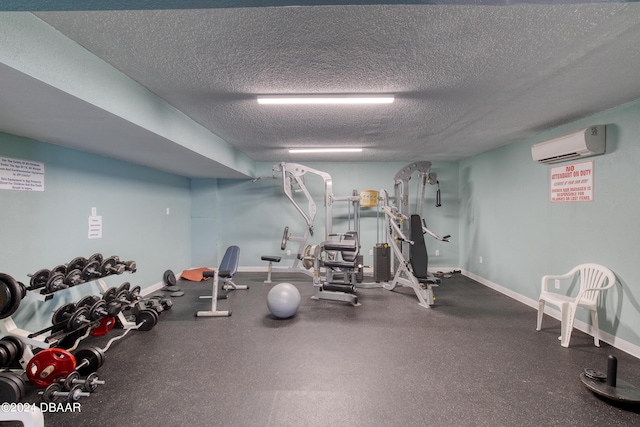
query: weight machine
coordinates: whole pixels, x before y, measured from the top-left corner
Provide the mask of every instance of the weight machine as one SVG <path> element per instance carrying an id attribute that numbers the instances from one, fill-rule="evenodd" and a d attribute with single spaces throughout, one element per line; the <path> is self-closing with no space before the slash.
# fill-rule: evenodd
<path id="1" fill-rule="evenodd" d="M 438 185 L 436 196 L 436 207 L 441 206 L 439 183 L 435 173 L 430 172 L 431 162 L 425 161 L 411 163 L 400 170 L 394 177 L 394 198 L 390 197 L 385 189 L 381 191 L 381 198 L 385 215 L 386 236 L 394 256 L 395 273 L 392 281 L 383 284 L 384 289 L 393 290 L 398 286 L 411 286 L 419 300 L 419 305 L 427 308 L 434 304 L 435 299 L 432 288 L 439 286 L 440 280 L 427 271 L 428 257 L 423 235 L 427 234 L 440 241 L 449 242 L 450 236 L 441 237 L 427 228 L 426 223 L 422 217 L 426 184 Z M 409 215 L 409 180 L 415 171 L 419 172 L 419 181 L 417 207 L 418 214 Z"/>
<path id="2" fill-rule="evenodd" d="M 298 164 L 283 162 L 272 167 L 273 173 L 281 173 L 284 193 L 306 222 L 306 228 L 303 236 L 295 236 L 285 227 L 280 249 L 285 250 L 288 241 L 298 242 L 297 254 L 292 266 L 288 270 L 301 271 L 313 277 L 315 299 L 325 299 L 345 301 L 358 305 L 355 293 L 355 283 L 362 275 L 362 258 L 359 254 L 359 207 L 360 197 L 356 189 L 351 196 L 337 197 L 333 195 L 333 186 L 330 174 Z M 324 192 L 325 223 L 323 241 L 317 245 L 307 245 L 308 238 L 314 235 L 314 222 L 317 211 L 316 204 L 305 183 L 303 178 L 307 173 L 319 176 L 323 180 Z M 351 228 L 351 207 L 353 206 L 354 227 L 344 233 L 333 233 L 333 204 L 336 200 L 349 202 L 349 228 Z M 293 197 L 293 192 L 302 192 L 307 200 L 308 207 L 306 211 Z M 320 269 L 324 269 L 325 276 L 321 278 Z"/>

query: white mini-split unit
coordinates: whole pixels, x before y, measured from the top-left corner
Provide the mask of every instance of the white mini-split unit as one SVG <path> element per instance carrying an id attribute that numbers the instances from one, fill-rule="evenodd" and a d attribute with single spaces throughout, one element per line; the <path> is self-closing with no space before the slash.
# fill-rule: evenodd
<path id="1" fill-rule="evenodd" d="M 592 126 L 542 142 L 537 143 L 532 146 L 532 154 L 533 160 L 542 163 L 554 163 L 584 157 L 602 154 L 605 152 L 605 125 Z"/>

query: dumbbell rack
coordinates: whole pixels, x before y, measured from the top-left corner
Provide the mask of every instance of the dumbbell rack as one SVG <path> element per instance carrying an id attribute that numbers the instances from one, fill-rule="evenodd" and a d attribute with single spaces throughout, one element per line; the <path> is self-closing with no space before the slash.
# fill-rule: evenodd
<path id="1" fill-rule="evenodd" d="M 0 320 L 0 332 L 5 336 L 13 335 L 18 337 L 25 343 L 25 348 L 22 356 L 19 360 L 20 365 L 26 370 L 29 362 L 34 356 L 32 348 L 40 348 L 44 349 L 52 347 L 50 343 L 46 342 L 47 335 L 43 334 L 38 336 L 30 337 L 32 332 L 24 329 L 18 328 L 11 316 Z M 53 298 L 53 294 L 42 294 L 34 290 L 27 290 L 26 297 L 44 302 Z M 129 329 L 137 326 L 136 322 L 128 321 L 122 311 L 117 316 L 124 329 Z M 99 286 L 103 293 L 109 288 L 103 279 L 96 279 L 82 284 L 91 283 L 95 283 Z"/>

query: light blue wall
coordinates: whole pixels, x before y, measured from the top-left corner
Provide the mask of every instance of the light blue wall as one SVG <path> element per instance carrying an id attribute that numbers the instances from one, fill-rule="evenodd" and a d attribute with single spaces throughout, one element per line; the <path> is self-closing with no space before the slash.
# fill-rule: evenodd
<path id="1" fill-rule="evenodd" d="M 264 178 L 256 182 L 249 180 L 218 180 L 215 192 L 216 182 L 209 180 L 193 180 L 194 232 L 194 266 L 211 265 L 210 260 L 221 256 L 228 245 L 237 245 L 241 247 L 240 267 L 265 267 L 266 263 L 260 260 L 261 255 L 282 255 L 281 266 L 289 266 L 294 262 L 298 244 L 290 241 L 287 248 L 293 251 L 289 257 L 280 248 L 284 227 L 289 226 L 290 231 L 299 237 L 304 233 L 306 225 L 302 217 L 286 197 L 282 188 L 281 175 L 277 174 L 278 179 Z M 445 243 L 427 238 L 427 245 L 430 256 L 430 267 L 455 267 L 459 265 L 458 250 L 458 168 L 457 163 L 434 163 L 432 171 L 438 173 L 442 191 L 442 208 L 435 208 L 435 187 L 429 186 L 426 193 L 425 214 L 429 227 L 439 235 L 452 234 L 452 243 Z M 324 163 L 305 162 L 305 166 L 332 174 L 334 196 L 347 196 L 352 194 L 352 190 L 386 189 L 393 195 L 393 176 L 408 162 L 388 163 L 356 163 L 346 162 Z M 309 173 L 305 177 L 305 183 L 316 202 L 317 214 L 314 224 L 315 233 L 306 244 L 318 243 L 323 240 L 325 219 L 323 202 L 324 186 L 322 178 Z M 376 228 L 378 224 L 375 208 L 361 208 L 361 223 L 362 247 L 365 265 L 372 265 L 372 259 L 368 252 L 375 245 L 377 238 Z M 347 231 L 347 202 L 335 202 L 333 209 L 333 232 Z M 211 213 L 217 207 L 219 220 L 217 245 L 203 245 L 201 236 L 212 233 L 210 228 L 216 226 Z M 271 176 L 273 163 L 257 163 L 257 174 Z M 410 182 L 411 200 L 417 199 L 417 172 Z M 307 212 L 307 201 L 300 192 L 294 197 Z M 197 209 L 207 218 L 195 218 Z M 380 226 L 380 239 L 384 239 L 384 228 Z M 435 249 L 440 249 L 441 256 L 434 257 Z M 217 194 L 217 203 L 213 198 Z"/>
<path id="2" fill-rule="evenodd" d="M 191 265 L 191 212 L 189 179 L 126 163 L 12 135 L 0 133 L 0 156 L 45 163 L 45 192 L 35 192 L 0 190 L 0 223 L 2 238 L 0 249 L 1 271 L 26 284 L 30 280 L 27 275 L 43 268 L 50 268 L 65 263 L 78 256 L 88 257 L 98 251 L 106 256 L 117 255 L 124 260 L 136 260 L 138 268 L 137 273 L 105 278 L 108 285 L 117 286 L 126 281 L 145 287 L 161 281 L 163 272 L 167 269 L 181 270 Z M 50 324 L 51 310 L 65 301 L 74 301 L 86 293 L 97 292 L 97 287 L 91 283 L 56 293 L 53 301 L 42 303 L 26 298 L 13 318 L 20 327 L 34 329 Z M 93 206 L 103 220 L 103 237 L 99 239 L 88 239 L 88 220 Z"/>
<path id="3" fill-rule="evenodd" d="M 640 234 L 640 223 L 637 218 L 640 207 L 638 169 L 640 162 L 640 102 L 624 105 L 544 133 L 532 138 L 460 162 L 460 261 L 463 269 L 533 300 L 539 296 L 541 277 L 546 274 L 562 274 L 578 264 L 588 262 L 600 263 L 613 269 L 620 283 L 607 292 L 606 303 L 600 310 L 600 329 L 640 346 L 640 274 L 638 270 L 638 238 Z M 550 203 L 550 168 L 557 165 L 541 165 L 532 161 L 530 150 L 533 143 L 596 124 L 607 124 L 607 154 L 589 158 L 594 161 L 594 198 L 593 202 Z M 578 319 L 589 322 L 586 313 L 578 312 Z M 532 315 L 532 328 L 536 321 Z M 481 255 L 484 263 L 478 263 Z"/>

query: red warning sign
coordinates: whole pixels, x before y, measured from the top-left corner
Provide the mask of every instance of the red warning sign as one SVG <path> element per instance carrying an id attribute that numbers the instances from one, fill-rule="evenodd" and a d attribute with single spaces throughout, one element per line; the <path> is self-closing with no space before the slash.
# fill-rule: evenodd
<path id="1" fill-rule="evenodd" d="M 576 202 L 593 201 L 593 161 L 587 161 L 585 162 L 556 167 L 550 169 L 550 193 L 551 202 Z"/>

